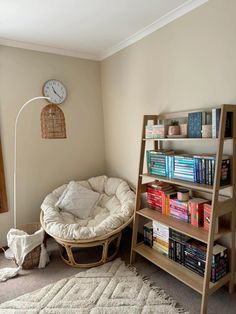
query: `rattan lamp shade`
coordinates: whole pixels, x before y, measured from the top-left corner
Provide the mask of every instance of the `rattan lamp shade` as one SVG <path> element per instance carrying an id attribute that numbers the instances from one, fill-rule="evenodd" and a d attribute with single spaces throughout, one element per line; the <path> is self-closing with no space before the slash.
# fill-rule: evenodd
<path id="1" fill-rule="evenodd" d="M 57 105 L 53 104 L 49 104 L 42 109 L 41 116 L 41 122 L 42 138 L 47 139 L 59 139 L 66 138 L 66 130 L 64 113 L 63 112 Z"/>

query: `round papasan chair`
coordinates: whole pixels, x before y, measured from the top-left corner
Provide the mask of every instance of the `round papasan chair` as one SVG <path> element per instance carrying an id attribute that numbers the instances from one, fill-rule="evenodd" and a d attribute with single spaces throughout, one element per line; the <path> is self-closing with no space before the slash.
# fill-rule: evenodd
<path id="1" fill-rule="evenodd" d="M 91 177 L 86 181 L 72 181 L 57 188 L 45 198 L 41 206 L 42 211 L 40 216 L 41 224 L 47 234 L 53 237 L 57 242 L 59 246 L 62 259 L 66 264 L 75 267 L 89 267 L 101 265 L 113 259 L 116 255 L 119 249 L 122 231 L 132 221 L 134 212 L 135 194 L 124 180 L 117 178 L 108 178 L 107 176 Z M 85 248 L 102 247 L 101 259 L 88 263 L 79 263 L 78 258 Z"/>

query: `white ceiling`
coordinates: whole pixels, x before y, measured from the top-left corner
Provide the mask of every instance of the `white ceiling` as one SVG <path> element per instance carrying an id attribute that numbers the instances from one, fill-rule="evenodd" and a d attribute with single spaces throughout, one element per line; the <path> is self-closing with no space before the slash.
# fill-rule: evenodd
<path id="1" fill-rule="evenodd" d="M 207 1 L 208 0 L 0 0 L 0 44 L 67 55 L 101 60 L 133 43 L 175 19 Z"/>

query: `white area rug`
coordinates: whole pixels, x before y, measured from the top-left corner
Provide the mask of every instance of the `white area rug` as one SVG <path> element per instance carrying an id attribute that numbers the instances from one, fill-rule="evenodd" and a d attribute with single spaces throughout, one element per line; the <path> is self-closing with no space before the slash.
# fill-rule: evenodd
<path id="1" fill-rule="evenodd" d="M 140 314 L 163 313 L 168 314 L 187 313 L 182 309 L 176 308 L 176 302 L 166 295 L 163 290 L 152 286 L 148 280 L 138 276 L 135 270 L 127 267 L 121 259 L 119 259 L 101 266 L 92 268 L 86 271 L 81 272 L 71 278 L 63 279 L 53 284 L 51 284 L 39 290 L 29 293 L 7 302 L 0 304 L 0 314 L 21 314 L 25 313 L 40 314 L 113 314 Z"/>

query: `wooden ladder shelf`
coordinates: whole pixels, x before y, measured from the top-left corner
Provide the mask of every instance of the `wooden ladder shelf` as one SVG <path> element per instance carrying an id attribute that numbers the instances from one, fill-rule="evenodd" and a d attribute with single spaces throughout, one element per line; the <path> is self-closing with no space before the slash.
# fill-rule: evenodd
<path id="1" fill-rule="evenodd" d="M 236 105 L 221 105 L 221 110 L 219 130 L 218 138 L 193 138 L 181 138 L 145 139 L 145 131 L 149 120 L 153 120 L 156 125 L 158 120 L 177 118 L 180 117 L 187 117 L 189 112 L 200 111 L 206 111 L 206 109 L 173 113 L 169 113 L 160 115 L 145 115 L 143 121 L 140 157 L 138 179 L 136 193 L 136 204 L 135 215 L 133 223 L 133 228 L 132 245 L 130 263 L 134 263 L 136 254 L 137 253 L 150 261 L 202 295 L 201 314 L 207 313 L 208 297 L 214 292 L 227 283 L 229 288 L 229 293 L 233 293 L 235 285 L 235 227 L 236 219 L 235 215 L 236 195 Z M 216 145 L 216 154 L 215 176 L 213 186 L 196 183 L 143 173 L 146 148 L 146 143 L 152 141 L 155 150 L 162 148 L 163 144 L 171 141 L 175 142 L 180 141 L 196 143 L 207 142 L 212 143 Z M 141 194 L 146 192 L 147 183 L 143 183 L 144 178 L 147 182 L 147 178 L 167 182 L 174 185 L 189 188 L 203 197 L 207 195 L 212 201 L 212 216 L 208 233 L 202 228 L 197 228 L 189 224 L 169 216 L 164 215 L 154 210 L 147 208 L 141 208 Z M 139 220 L 140 216 L 153 220 L 158 221 L 175 230 L 205 243 L 207 246 L 206 263 L 204 277 L 202 277 L 167 257 L 162 255 L 151 247 L 137 241 Z M 215 283 L 210 282 L 211 272 L 211 263 L 212 259 L 214 242 L 226 234 L 230 234 L 230 249 L 229 271 L 225 276 Z M 220 186 L 220 178 L 222 159 L 224 148 L 224 142 L 228 140 L 232 141 L 231 180 L 231 197 L 226 197 L 222 196 L 222 190 L 230 186 Z M 232 112 L 232 138 L 225 138 L 226 116 L 228 112 Z M 222 227 L 215 233 L 217 218 L 226 215 L 230 215 L 230 226 Z"/>

